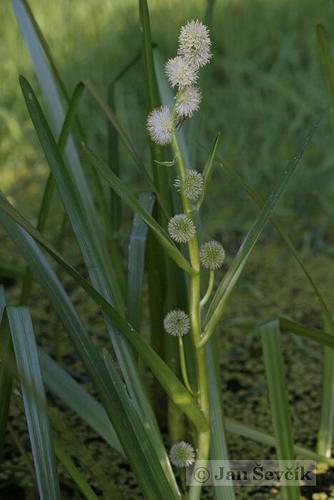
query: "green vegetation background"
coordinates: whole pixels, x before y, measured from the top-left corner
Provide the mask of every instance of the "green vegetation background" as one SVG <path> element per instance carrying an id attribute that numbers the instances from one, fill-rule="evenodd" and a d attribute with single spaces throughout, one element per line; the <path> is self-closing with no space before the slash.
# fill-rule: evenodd
<path id="1" fill-rule="evenodd" d="M 314 26 L 320 21 L 331 31 L 334 3 L 326 0 L 216 0 L 213 33 L 214 58 L 203 81 L 203 114 L 198 163 L 191 167 L 201 169 L 205 153 L 218 129 L 222 131 L 222 152 L 233 168 L 262 195 L 266 195 L 307 129 L 330 103 L 322 76 Z M 222 328 L 222 370 L 226 414 L 270 431 L 260 347 L 253 325 L 257 322 L 283 313 L 312 326 L 322 326 L 322 321 L 316 301 L 299 270 L 272 229 L 268 228 L 264 237 L 257 247 L 230 305 L 230 309 Z M 30 0 L 30 4 L 54 54 L 55 60 L 69 90 L 81 79 L 93 79 L 105 96 L 108 83 L 140 49 L 140 35 L 136 0 L 60 0 L 56 1 Z M 29 57 L 8 0 L 1 4 L 3 22 L 0 32 L 0 186 L 31 219 L 35 220 L 47 172 L 46 163 L 39 147 L 19 89 L 18 74 L 22 73 L 36 84 Z M 333 221 L 334 192 L 333 115 L 330 111 L 323 120 L 277 212 L 334 310 Z M 313 447 L 318 418 L 321 353 L 311 344 L 286 336 L 285 341 L 289 380 L 294 382 L 291 392 L 296 439 L 298 443 Z M 256 212 L 252 202 L 227 174 L 217 171 L 210 195 L 204 229 L 207 234 L 223 240 L 229 256 L 233 255 Z M 202 0 L 150 0 L 153 36 L 166 58 L 175 54 L 178 29 L 188 18 L 203 17 L 206 2 Z M 143 159 L 149 154 L 145 128 L 145 95 L 142 67 L 139 62 L 117 89 L 117 111 Z M 37 287 L 34 291 L 34 314 L 38 321 L 41 342 L 48 344 L 52 354 L 73 363 L 72 352 Z M 89 99 L 84 99 L 81 115 L 89 140 L 102 156 L 106 156 L 107 125 L 104 119 Z M 110 456 L 95 443 L 78 451 L 87 470 L 100 462 L 101 483 L 106 489 L 109 472 L 119 478 L 119 469 L 110 471 Z M 270 451 L 230 435 L 232 457 L 254 458 Z M 68 285 L 74 299 L 94 331 L 99 329 L 95 311 L 83 305 L 80 293 Z M 8 262 L 17 262 L 6 239 L 0 231 L 0 257 Z M 74 427 L 68 433 L 70 444 L 80 447 L 80 439 L 71 440 L 71 432 L 87 436 L 87 429 L 80 429 L 74 418 L 65 420 Z M 121 177 L 134 180 L 130 160 L 123 151 Z M 52 235 L 59 220 L 56 202 L 48 233 Z M 14 299 L 19 291 L 14 282 L 9 280 L 9 294 Z M 64 248 L 75 260 L 79 257 L 68 241 Z M 54 418 L 54 426 L 65 433 L 58 413 Z M 122 235 L 126 244 L 127 226 Z M 54 331 L 59 338 L 54 345 Z M 125 489 L 127 498 L 131 498 L 130 491 Z"/>

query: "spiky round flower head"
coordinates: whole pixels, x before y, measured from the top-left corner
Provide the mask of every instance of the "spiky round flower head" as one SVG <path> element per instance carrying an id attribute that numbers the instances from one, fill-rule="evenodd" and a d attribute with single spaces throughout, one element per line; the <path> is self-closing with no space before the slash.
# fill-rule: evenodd
<path id="1" fill-rule="evenodd" d="M 147 128 L 149 132 L 151 139 L 156 143 L 161 145 L 165 145 L 171 142 L 173 129 L 173 120 L 169 108 L 165 105 L 155 109 L 148 115 L 147 122 Z"/>
<path id="2" fill-rule="evenodd" d="M 186 118 L 192 116 L 193 113 L 198 110 L 201 100 L 201 93 L 197 87 L 191 85 L 179 90 L 176 97 L 176 101 L 175 108 L 177 115 L 181 118 Z"/>
<path id="3" fill-rule="evenodd" d="M 170 459 L 173 465 L 177 467 L 188 467 L 194 463 L 195 459 L 195 452 L 192 446 L 188 443 L 184 441 L 179 441 L 181 442 L 176 443 L 171 447 L 170 452 Z"/>
<path id="4" fill-rule="evenodd" d="M 207 64 L 212 56 L 210 49 L 211 43 L 208 28 L 198 20 L 192 20 L 182 27 L 179 37 L 179 45 L 178 54 L 184 58 L 197 69 Z"/>
<path id="5" fill-rule="evenodd" d="M 193 222 L 187 215 L 183 214 L 177 214 L 169 220 L 168 227 L 168 232 L 171 238 L 175 241 L 179 243 L 186 243 L 192 239 L 195 236 L 196 230 L 195 226 Z"/>
<path id="6" fill-rule="evenodd" d="M 192 201 L 198 200 L 201 195 L 203 191 L 204 182 L 202 174 L 195 170 L 187 169 L 184 178 L 182 182 L 178 177 L 175 181 L 174 184 L 176 188 L 181 190 L 185 197 Z"/>
<path id="7" fill-rule="evenodd" d="M 165 331 L 169 334 L 173 336 L 182 336 L 186 335 L 189 331 L 190 327 L 190 323 L 189 316 L 183 311 L 178 309 L 170 311 L 165 317 L 164 320 L 164 325 Z"/>
<path id="8" fill-rule="evenodd" d="M 225 251 L 223 247 L 219 242 L 213 240 L 208 242 L 207 242 L 202 245 L 200 251 L 200 259 L 203 267 L 213 270 L 220 268 L 223 264 L 225 257 Z"/>
<path id="9" fill-rule="evenodd" d="M 176 56 L 175 58 L 168 60 L 165 66 L 165 69 L 168 80 L 172 87 L 176 87 L 183 88 L 190 85 L 196 81 L 198 77 L 197 69 L 184 58 L 180 56 Z"/>

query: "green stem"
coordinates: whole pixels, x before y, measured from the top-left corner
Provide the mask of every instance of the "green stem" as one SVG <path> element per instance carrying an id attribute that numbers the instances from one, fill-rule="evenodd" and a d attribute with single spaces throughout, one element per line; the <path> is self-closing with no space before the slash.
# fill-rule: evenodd
<path id="1" fill-rule="evenodd" d="M 205 416 L 209 421 L 209 408 L 208 383 L 205 348 L 198 346 L 201 338 L 201 308 L 200 304 L 201 298 L 200 263 L 199 246 L 196 234 L 188 243 L 189 256 L 192 267 L 195 273 L 190 276 L 189 293 L 189 311 L 191 326 L 191 337 L 195 350 L 195 356 L 198 391 L 197 398 L 199 406 Z M 198 432 L 197 455 L 197 460 L 205 461 L 208 460 L 210 440 L 210 430 L 208 429 L 203 432 Z M 177 136 L 174 130 L 172 142 L 176 158 L 176 163 L 181 183 L 184 179 L 186 169 Z M 192 208 L 189 201 L 181 192 L 181 196 L 184 212 L 193 220 Z M 201 485 L 197 485 L 190 488 L 189 496 L 189 500 L 199 500 L 201 492 Z"/>
<path id="2" fill-rule="evenodd" d="M 179 338 L 178 336 L 179 346 L 180 364 L 182 377 L 185 385 L 191 394 L 193 394 L 193 393 L 189 380 L 187 372 L 186 362 L 184 349 L 183 338 L 181 335 Z"/>
<path id="3" fill-rule="evenodd" d="M 200 302 L 200 306 L 203 307 L 208 301 L 212 293 L 214 284 L 214 271 L 212 270 L 210 270 L 208 287 L 206 292 L 201 301 Z"/>

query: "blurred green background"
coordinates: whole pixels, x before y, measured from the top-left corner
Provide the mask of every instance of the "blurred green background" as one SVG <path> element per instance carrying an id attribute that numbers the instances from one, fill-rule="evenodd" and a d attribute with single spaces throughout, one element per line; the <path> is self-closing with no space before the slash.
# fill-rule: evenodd
<path id="1" fill-rule="evenodd" d="M 203 86 L 202 130 L 199 139 L 199 164 L 191 167 L 201 169 L 205 153 L 218 129 L 222 131 L 222 151 L 226 160 L 263 196 L 267 193 L 302 139 L 308 127 L 316 121 L 329 102 L 321 70 L 315 31 L 316 23 L 323 22 L 330 29 L 330 21 L 334 16 L 334 4 L 327 0 L 297 0 L 217 0 L 214 7 L 213 38 L 214 60 L 204 71 Z M 31 0 L 30 5 L 49 43 L 57 65 L 70 92 L 80 79 L 92 79 L 97 85 L 105 96 L 108 83 L 140 49 L 141 35 L 139 28 L 137 2 L 133 0 L 59 0 L 55 2 Z M 47 170 L 45 161 L 37 144 L 18 85 L 18 74 L 22 73 L 34 82 L 32 66 L 9 1 L 2 4 L 4 20 L 0 36 L 1 76 L 0 99 L 0 131 L 1 187 L 23 208 L 35 216 Z M 280 218 L 289 225 L 302 245 L 328 245 L 330 221 L 333 216 L 333 156 L 332 151 L 333 117 L 331 112 L 326 115 L 299 168 L 279 209 Z M 223 232 L 237 237 L 244 232 L 256 213 L 251 202 L 228 176 L 218 171 L 210 195 L 210 205 L 214 208 L 207 220 L 206 228 L 210 233 Z M 122 81 L 117 94 L 117 111 L 123 125 L 130 134 L 140 155 L 145 158 L 149 151 L 145 123 L 146 102 L 142 66 L 140 61 Z M 204 18 L 206 1 L 150 0 L 153 37 L 166 59 L 175 53 L 178 30 L 188 18 Z M 102 156 L 106 157 L 107 127 L 104 117 L 87 97 L 82 103 L 81 114 L 89 140 Z M 131 160 L 124 154 L 121 176 L 131 176 Z"/>

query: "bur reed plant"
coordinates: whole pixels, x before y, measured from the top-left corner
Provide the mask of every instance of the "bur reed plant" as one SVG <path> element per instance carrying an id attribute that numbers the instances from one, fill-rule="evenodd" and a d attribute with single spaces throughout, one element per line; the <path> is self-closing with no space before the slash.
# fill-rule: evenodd
<path id="1" fill-rule="evenodd" d="M 40 144 L 50 168 L 36 227 L 20 214 L 2 193 L 0 199 L 0 222 L 27 264 L 22 280 L 20 305 L 9 306 L 4 289 L 0 288 L 0 394 L 0 452 L 3 448 L 11 403 L 24 407 L 34 463 L 34 477 L 41 500 L 61 499 L 57 461 L 63 465 L 77 490 L 87 499 L 96 499 L 98 495 L 79 467 L 80 461 L 51 429 L 45 388 L 59 398 L 130 464 L 144 497 L 148 499 L 199 499 L 202 495 L 201 483 L 188 487 L 184 480 L 184 470 L 206 460 L 229 460 L 226 432 L 232 432 L 276 448 L 277 459 L 292 460 L 297 456 L 314 459 L 332 466 L 333 367 L 334 329 L 330 309 L 300 257 L 291 239 L 273 212 L 320 121 L 309 130 L 266 200 L 262 200 L 219 155 L 220 134 L 213 140 L 205 166 L 190 164 L 184 133 L 184 122 L 197 119 L 206 91 L 199 88 L 199 76 L 214 59 L 209 27 L 199 20 L 190 20 L 181 28 L 176 55 L 167 61 L 162 72 L 159 55 L 152 45 L 148 6 L 145 0 L 138 1 L 143 41 L 141 59 L 145 69 L 148 99 L 147 130 L 150 137 L 151 168 L 144 164 L 114 111 L 116 82 L 138 61 L 137 55 L 108 86 L 108 103 L 104 100 L 91 81 L 81 81 L 69 95 L 44 37 L 26 1 L 13 0 L 13 7 L 31 55 L 50 118 L 49 123 L 30 83 L 20 76 L 21 89 Z M 274 436 L 224 417 L 220 382 L 218 329 L 230 296 L 257 242 L 269 222 L 275 227 L 304 273 L 320 304 L 325 318 L 324 332 L 285 318 L 259 324 Z M 283 332 L 292 332 L 325 346 L 321 413 L 317 452 L 296 445 L 293 436 L 280 337 Z M 259 207 L 259 214 L 246 235 L 238 252 L 224 269 L 225 251 L 222 242 L 201 238 L 201 209 L 207 198 L 215 168 L 221 168 L 234 177 Z M 42 286 L 84 366 L 96 393 L 95 398 L 73 378 L 65 367 L 37 345 L 29 307 L 34 279 Z M 101 310 L 109 338 L 103 349 L 94 341 L 60 280 L 59 271 L 67 274 Z M 108 165 L 89 145 L 89 131 L 83 130 L 78 113 L 84 93 L 88 94 L 107 118 L 110 160 Z M 117 153 L 121 142 L 146 182 L 148 191 L 136 196 L 120 178 L 123 166 Z M 70 228 L 81 252 L 88 276 L 87 280 L 64 256 L 59 247 L 66 225 Z M 43 235 L 50 215 L 52 198 L 58 195 L 65 208 L 60 232 L 54 245 Z M 127 276 L 124 269 L 124 253 L 119 241 L 120 214 L 124 207 L 130 208 L 134 215 L 128 250 Z M 322 58 L 329 85 L 334 88 L 334 67 L 325 30 L 321 26 L 318 30 Z M 143 335 L 147 325 L 142 320 L 144 276 L 148 283 L 150 339 Z M 233 484 L 222 487 L 212 486 L 216 499 L 234 499 Z M 288 499 L 300 499 L 299 487 L 282 487 L 282 497 Z M 167 420 L 162 422 L 159 406 L 168 403 Z M 208 2 L 205 20 L 209 25 L 214 2 Z M 149 384 L 148 369 L 159 386 Z M 54 268 L 45 253 L 58 265 Z"/>

